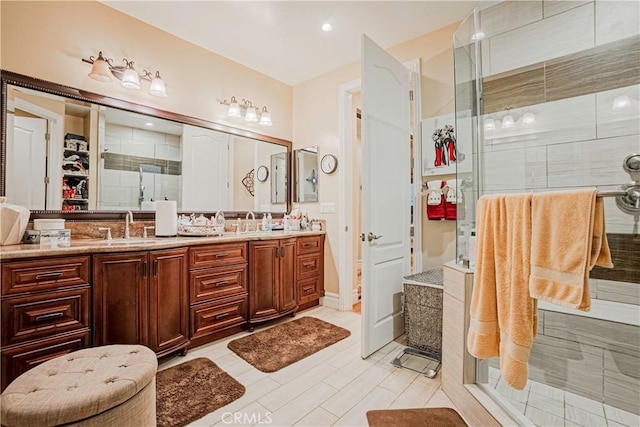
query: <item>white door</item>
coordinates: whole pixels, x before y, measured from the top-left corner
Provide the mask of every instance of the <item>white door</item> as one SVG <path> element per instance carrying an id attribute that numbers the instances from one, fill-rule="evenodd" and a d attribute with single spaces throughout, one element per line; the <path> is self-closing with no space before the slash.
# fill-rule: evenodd
<path id="1" fill-rule="evenodd" d="M 362 119 L 363 157 L 362 228 L 365 239 L 363 244 L 362 299 L 362 319 L 363 323 L 362 358 L 368 356 L 404 332 L 403 310 L 402 305 L 403 276 L 410 273 L 410 106 L 409 91 L 409 70 L 367 37 L 363 35 L 362 48 Z"/>
<path id="2" fill-rule="evenodd" d="M 187 211 L 206 211 L 227 210 L 231 209 L 229 185 L 229 135 L 227 134 L 207 129 L 190 126 L 184 126 L 183 136 L 182 179 L 182 204 L 181 209 Z"/>
<path id="3" fill-rule="evenodd" d="M 7 127 L 6 192 L 8 203 L 24 206 L 31 210 L 45 210 L 45 202 L 46 186 L 45 182 L 46 172 L 47 145 L 45 137 L 47 125 L 47 120 L 39 118 L 17 117 L 12 114 L 7 114 Z"/>

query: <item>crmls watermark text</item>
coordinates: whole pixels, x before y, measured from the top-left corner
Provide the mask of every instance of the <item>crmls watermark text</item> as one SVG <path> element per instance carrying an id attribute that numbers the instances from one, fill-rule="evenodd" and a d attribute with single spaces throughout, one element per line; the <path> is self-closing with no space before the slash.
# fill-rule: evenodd
<path id="1" fill-rule="evenodd" d="M 232 412 L 226 412 L 222 414 L 222 421 L 224 424 L 231 425 L 237 424 L 244 425 L 270 425 L 272 422 L 271 413 L 268 412 L 263 414 L 259 412 L 258 413 Z"/>

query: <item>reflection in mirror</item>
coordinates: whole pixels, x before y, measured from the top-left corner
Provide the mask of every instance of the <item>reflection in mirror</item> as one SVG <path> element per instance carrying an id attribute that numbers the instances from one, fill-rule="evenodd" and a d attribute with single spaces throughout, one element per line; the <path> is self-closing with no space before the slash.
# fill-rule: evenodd
<path id="1" fill-rule="evenodd" d="M 57 95 L 7 84 L 5 193 L 11 203 L 22 205 L 32 210 L 66 210 L 71 211 L 94 210 L 153 210 L 155 200 L 176 200 L 180 211 L 260 211 L 287 212 L 288 146 L 206 128 L 75 100 Z M 252 179 L 258 166 L 270 164 L 272 170 L 265 182 Z M 244 178 L 251 178 L 253 186 L 243 185 Z M 275 167 L 272 159 L 279 159 Z"/>
<path id="2" fill-rule="evenodd" d="M 318 202 L 318 146 L 313 146 L 302 149 L 294 150 L 295 185 L 294 202 Z"/>
<path id="3" fill-rule="evenodd" d="M 287 152 L 271 154 L 271 204 L 279 204 L 286 203 L 287 193 L 287 169 L 288 171 Z"/>

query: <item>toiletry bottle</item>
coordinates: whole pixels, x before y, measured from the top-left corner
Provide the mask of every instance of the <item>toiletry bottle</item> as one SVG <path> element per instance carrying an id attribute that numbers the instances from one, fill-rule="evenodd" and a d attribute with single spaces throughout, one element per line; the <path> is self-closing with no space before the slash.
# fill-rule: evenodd
<path id="1" fill-rule="evenodd" d="M 268 213 L 267 218 L 267 231 L 272 231 L 272 228 L 273 226 L 271 213 Z"/>
<path id="2" fill-rule="evenodd" d="M 266 214 L 267 213 L 263 214 L 262 222 L 261 227 L 262 227 L 262 231 L 267 231 L 268 227 L 268 223 Z"/>
<path id="3" fill-rule="evenodd" d="M 473 270 L 475 269 L 476 261 L 476 235 L 475 230 L 471 230 L 471 237 L 470 235 L 468 243 L 469 261 L 469 267 L 472 271 Z"/>

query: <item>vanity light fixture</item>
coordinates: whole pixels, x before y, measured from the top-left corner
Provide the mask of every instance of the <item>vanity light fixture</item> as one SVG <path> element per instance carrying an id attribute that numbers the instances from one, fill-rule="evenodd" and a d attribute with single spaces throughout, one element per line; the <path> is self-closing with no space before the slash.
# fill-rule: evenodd
<path id="1" fill-rule="evenodd" d="M 144 69 L 141 75 L 134 69 L 134 62 L 123 58 L 125 66 L 113 66 L 112 59 L 104 57 L 100 50 L 98 57 L 90 56 L 89 59 L 82 58 L 82 61 L 93 65 L 88 75 L 92 79 L 103 82 L 108 82 L 112 81 L 112 75 L 121 81 L 121 86 L 130 89 L 140 90 L 140 80 L 144 80 L 150 82 L 149 94 L 159 97 L 165 97 L 167 96 L 165 83 L 160 76 L 159 71 L 156 71 L 155 76 L 150 72 Z"/>
<path id="2" fill-rule="evenodd" d="M 263 126 L 272 126 L 272 122 L 270 114 L 265 105 L 261 109 L 253 105 L 252 101 L 243 98 L 239 103 L 234 95 L 230 99 L 218 100 L 219 103 L 228 107 L 227 114 L 230 117 L 237 118 L 241 118 L 244 116 L 245 121 L 254 123 L 256 122 Z"/>

